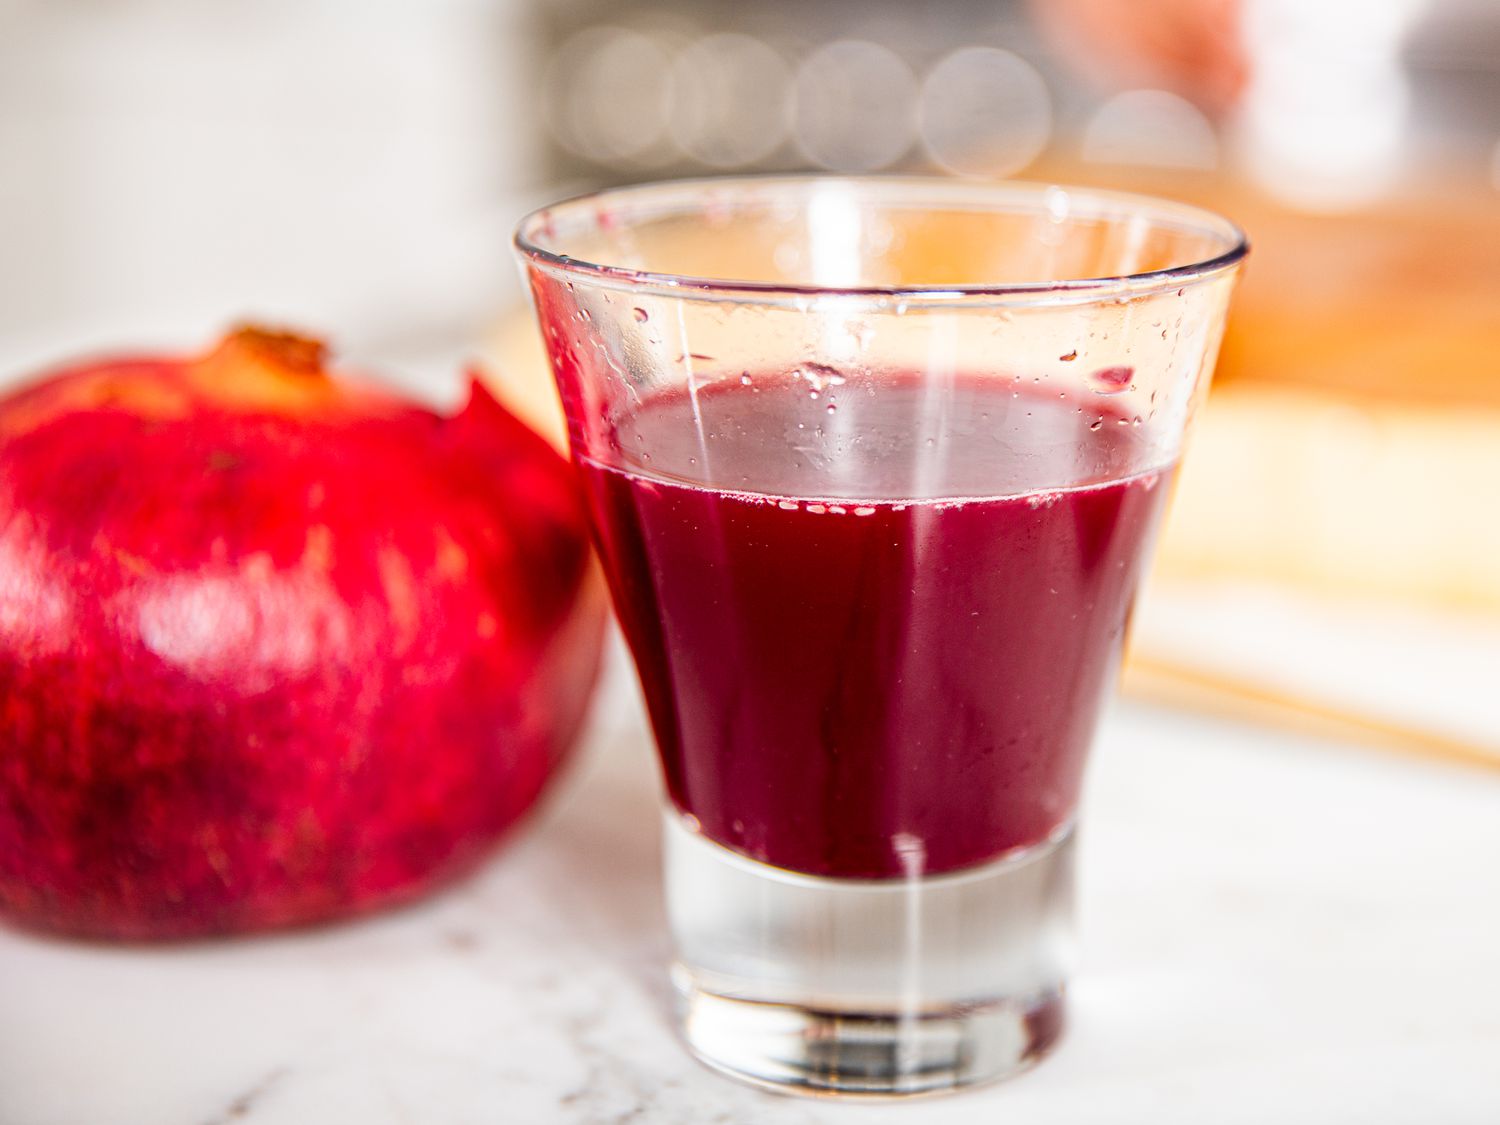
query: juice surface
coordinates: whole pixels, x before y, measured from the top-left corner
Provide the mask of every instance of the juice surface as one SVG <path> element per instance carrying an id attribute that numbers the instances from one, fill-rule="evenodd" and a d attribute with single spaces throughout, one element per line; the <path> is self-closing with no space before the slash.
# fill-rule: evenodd
<path id="1" fill-rule="evenodd" d="M 855 388 L 828 371 L 759 375 L 650 396 L 617 422 L 618 465 L 579 458 L 622 626 L 635 656 L 672 800 L 709 838 L 756 860 L 806 874 L 886 879 L 959 870 L 1043 841 L 1069 821 L 1101 702 L 1111 685 L 1148 546 L 1163 507 L 1170 466 L 1145 464 L 1139 430 L 1098 402 L 1039 393 L 1000 377 L 954 378 L 937 387 L 914 376 L 891 375 Z"/>

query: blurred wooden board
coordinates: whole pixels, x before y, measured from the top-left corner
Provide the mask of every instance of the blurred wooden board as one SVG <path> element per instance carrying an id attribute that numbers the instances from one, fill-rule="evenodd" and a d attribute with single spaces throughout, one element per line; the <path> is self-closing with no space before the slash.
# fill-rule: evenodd
<path id="1" fill-rule="evenodd" d="M 1500 504 L 1492 483 L 1500 480 L 1500 192 L 1442 181 L 1346 214 L 1297 212 L 1239 181 L 1211 174 L 1075 165 L 1048 169 L 1056 178 L 1172 196 L 1225 212 L 1248 231 L 1253 248 L 1236 295 L 1211 396 L 1194 433 L 1157 565 L 1161 579 L 1268 578 L 1316 590 L 1500 612 Z"/>
<path id="2" fill-rule="evenodd" d="M 1049 167 L 1044 174 L 1063 180 L 1175 197 L 1227 214 L 1248 232 L 1253 249 L 1240 280 L 1217 374 L 1220 387 L 1245 382 L 1329 391 L 1360 401 L 1500 407 L 1500 191 L 1438 178 L 1373 205 L 1342 213 L 1311 213 L 1288 207 L 1238 179 L 1207 173 L 1069 164 Z"/>

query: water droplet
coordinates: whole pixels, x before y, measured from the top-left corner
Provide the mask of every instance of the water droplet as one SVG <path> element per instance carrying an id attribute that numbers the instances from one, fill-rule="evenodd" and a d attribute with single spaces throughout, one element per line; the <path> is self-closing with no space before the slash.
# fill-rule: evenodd
<path id="1" fill-rule="evenodd" d="M 792 373 L 794 377 L 802 379 L 814 390 L 820 392 L 830 385 L 842 385 L 847 381 L 837 369 L 827 364 L 816 362 L 807 362 L 794 369 Z"/>
<path id="2" fill-rule="evenodd" d="M 585 308 L 579 308 L 579 316 L 582 321 L 587 322 L 591 321 L 592 316 L 589 310 Z"/>
<path id="3" fill-rule="evenodd" d="M 796 502 L 789 500 L 782 500 L 778 502 L 778 507 L 784 510 L 797 510 L 798 506 Z"/>
<path id="4" fill-rule="evenodd" d="M 857 516 L 866 516 L 873 515 L 876 509 L 874 507 L 866 506 L 862 506 L 854 508 L 854 514 Z"/>
<path id="5" fill-rule="evenodd" d="M 747 372 L 743 372 L 740 378 L 740 382 L 742 385 L 749 386 L 753 384 L 752 376 Z"/>
<path id="6" fill-rule="evenodd" d="M 832 414 L 836 413 L 837 407 L 835 403 L 830 402 L 826 407 L 826 411 L 828 414 Z"/>
<path id="7" fill-rule="evenodd" d="M 644 323 L 649 319 L 647 311 L 643 308 L 635 306 L 632 310 L 632 315 L 637 322 Z"/>
<path id="8" fill-rule="evenodd" d="M 820 392 L 816 389 L 809 390 L 809 398 L 812 400 L 817 400 L 820 396 Z"/>
<path id="9" fill-rule="evenodd" d="M 1089 429 L 1095 432 L 1099 431 L 1102 428 L 1103 422 L 1102 418 L 1090 424 Z"/>
<path id="10" fill-rule="evenodd" d="M 806 510 L 811 513 L 818 514 L 823 514 L 827 512 L 826 506 L 819 503 L 810 503 L 806 505 Z"/>
<path id="11" fill-rule="evenodd" d="M 1114 394 L 1125 390 L 1130 384 L 1133 377 L 1133 367 L 1120 365 L 1101 368 L 1092 373 L 1090 380 L 1097 394 Z"/>

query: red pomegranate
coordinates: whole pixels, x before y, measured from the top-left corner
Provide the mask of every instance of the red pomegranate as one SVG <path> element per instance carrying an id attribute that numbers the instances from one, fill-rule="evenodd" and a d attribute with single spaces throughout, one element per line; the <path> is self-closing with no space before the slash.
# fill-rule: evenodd
<path id="1" fill-rule="evenodd" d="M 67 369 L 0 401 L 0 915 L 28 926 L 77 935 L 145 939 L 257 930 L 323 920 L 403 900 L 468 867 L 533 803 L 573 742 L 597 671 L 605 601 L 587 547 L 585 516 L 567 463 L 474 382 L 468 408 L 447 419 L 369 387 L 328 376 L 318 342 L 245 328 L 200 359 L 127 358 Z"/>

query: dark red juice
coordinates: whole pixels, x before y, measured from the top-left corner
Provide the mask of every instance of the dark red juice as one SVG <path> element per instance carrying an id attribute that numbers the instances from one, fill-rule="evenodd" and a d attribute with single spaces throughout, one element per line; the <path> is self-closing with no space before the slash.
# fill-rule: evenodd
<path id="1" fill-rule="evenodd" d="M 957 870 L 1045 840 L 1072 817 L 1088 743 L 1117 662 L 1147 546 L 1164 502 L 1167 467 L 1149 462 L 1137 429 L 1097 403 L 1019 391 L 1009 379 L 954 379 L 940 385 L 897 375 L 856 386 L 826 372 L 754 377 L 648 397 L 613 427 L 621 468 L 580 457 L 619 616 L 636 659 L 673 802 L 709 838 L 752 858 L 799 872 L 837 877 L 890 877 Z"/>

